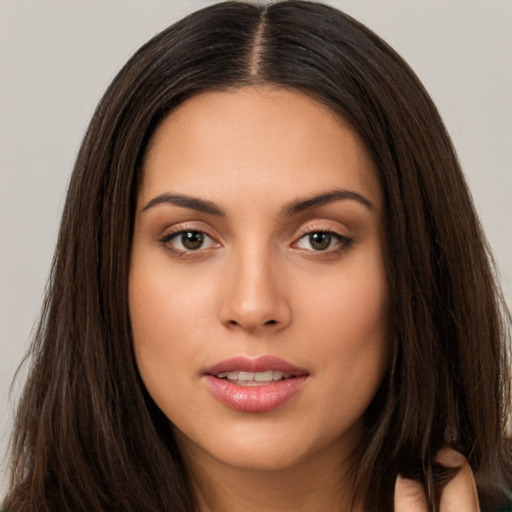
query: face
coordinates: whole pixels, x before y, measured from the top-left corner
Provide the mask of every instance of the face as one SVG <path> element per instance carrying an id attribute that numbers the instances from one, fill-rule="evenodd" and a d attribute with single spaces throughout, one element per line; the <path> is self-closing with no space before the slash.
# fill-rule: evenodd
<path id="1" fill-rule="evenodd" d="M 264 87 L 202 93 L 183 103 L 159 126 L 150 143 L 143 166 L 143 180 L 138 199 L 129 281 L 129 302 L 137 365 L 148 392 L 172 423 L 176 438 L 184 453 L 239 468 L 281 469 L 327 454 L 347 455 L 361 435 L 362 417 L 386 372 L 388 357 L 388 289 L 383 261 L 381 231 L 382 194 L 372 162 L 355 132 L 327 108 L 298 92 Z"/>

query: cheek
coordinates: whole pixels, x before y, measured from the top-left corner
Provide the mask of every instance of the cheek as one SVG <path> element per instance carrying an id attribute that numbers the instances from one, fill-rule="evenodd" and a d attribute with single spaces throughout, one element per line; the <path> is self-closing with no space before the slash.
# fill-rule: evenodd
<path id="1" fill-rule="evenodd" d="M 297 297 L 303 297 L 303 310 L 309 311 L 310 321 L 324 332 L 327 338 L 332 339 L 337 337 L 348 345 L 373 344 L 379 339 L 386 339 L 388 334 L 389 301 L 387 284 L 384 269 L 377 265 L 363 264 L 360 269 L 351 270 L 335 278 L 326 279 L 321 286 L 313 287 L 310 282 L 304 285 L 308 292 L 296 293 Z"/>
<path id="2" fill-rule="evenodd" d="M 135 354 L 138 367 L 144 382 L 149 389 L 152 382 L 162 384 L 164 388 L 179 381 L 179 372 L 189 366 L 201 349 L 201 334 L 204 330 L 205 314 L 204 294 L 200 293 L 197 287 L 187 285 L 187 281 L 176 276 L 169 276 L 157 266 L 147 266 L 143 269 L 135 267 L 130 277 L 129 302 Z"/>
<path id="3" fill-rule="evenodd" d="M 315 347 L 319 374 L 323 374 L 329 382 L 333 392 L 342 393 L 347 397 L 347 405 L 353 401 L 354 407 L 359 407 L 358 400 L 364 408 L 377 390 L 389 364 L 389 304 L 388 289 L 384 271 L 377 266 L 367 266 L 365 271 L 347 274 L 341 279 L 336 280 L 336 285 L 331 284 L 316 296 L 309 296 L 310 309 L 309 324 L 313 326 L 310 333 L 316 340 Z"/>
<path id="4" fill-rule="evenodd" d="M 156 343 L 169 341 L 170 336 L 178 336 L 172 333 L 186 333 L 189 341 L 193 344 L 201 330 L 211 307 L 209 298 L 214 292 L 216 284 L 202 275 L 200 282 L 194 279 L 194 275 L 184 271 L 176 271 L 165 258 L 155 259 L 148 264 L 139 264 L 133 262 L 129 283 L 130 314 L 136 342 L 147 343 L 151 342 Z"/>
<path id="5" fill-rule="evenodd" d="M 195 289 L 173 276 L 167 276 L 165 270 L 157 266 L 147 266 L 131 274 L 130 279 L 129 299 L 135 358 L 140 375 L 149 394 L 167 417 L 174 420 L 178 416 L 194 415 L 191 401 L 186 399 L 190 394 L 189 374 L 194 372 L 196 362 L 201 353 L 201 336 L 204 320 L 204 305 Z"/>

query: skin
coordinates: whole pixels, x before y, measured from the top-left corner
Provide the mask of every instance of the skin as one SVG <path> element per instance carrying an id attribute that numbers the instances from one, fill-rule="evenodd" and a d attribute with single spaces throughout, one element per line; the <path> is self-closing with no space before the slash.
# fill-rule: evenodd
<path id="1" fill-rule="evenodd" d="M 143 167 L 143 179 L 138 198 L 129 281 L 129 301 L 137 364 L 146 389 L 172 423 L 175 437 L 193 478 L 201 511 L 363 511 L 347 474 L 353 449 L 361 435 L 363 415 L 380 384 L 388 364 L 388 288 L 382 252 L 382 194 L 373 163 L 355 132 L 327 108 L 298 92 L 268 87 L 253 87 L 224 92 L 204 92 L 183 103 L 162 122 L 151 139 Z M 240 354 L 251 358 L 265 354 L 277 356 L 309 372 L 307 381 L 295 396 L 272 412 L 242 412 L 226 406 L 211 393 L 206 381 L 205 368 Z M 342 188 L 349 196 L 290 213 L 290 204 Z M 162 201 L 163 194 L 193 197 L 214 205 L 223 215 Z M 183 245 L 183 231 L 200 240 L 198 245 Z M 311 233 L 324 238 L 325 246 L 314 245 Z M 402 482 L 397 483 L 397 500 L 404 500 Z"/>
<path id="2" fill-rule="evenodd" d="M 471 469 L 465 458 L 458 451 L 444 447 L 437 455 L 436 460 L 448 468 L 460 468 L 458 473 L 446 486 L 441 496 L 440 503 L 440 512 L 480 512 L 476 488 Z M 399 476 L 395 488 L 395 512 L 425 512 L 429 511 L 425 490 L 419 482 L 403 478 Z"/>

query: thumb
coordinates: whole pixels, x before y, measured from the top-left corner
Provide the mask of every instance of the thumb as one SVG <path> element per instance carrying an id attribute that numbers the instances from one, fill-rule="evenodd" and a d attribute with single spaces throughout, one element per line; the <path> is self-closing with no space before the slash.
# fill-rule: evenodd
<path id="1" fill-rule="evenodd" d="M 440 450 L 435 460 L 447 467 L 459 468 L 459 472 L 455 476 L 446 486 L 441 495 L 440 512 L 456 512 L 460 511 L 467 512 L 479 512 L 479 505 L 476 487 L 473 475 L 470 466 L 462 454 L 450 448 L 446 447 Z"/>
<path id="2" fill-rule="evenodd" d="M 415 480 L 405 478 L 399 475 L 396 480 L 394 496 L 394 512 L 428 512 L 428 504 L 425 492 L 421 483 Z"/>

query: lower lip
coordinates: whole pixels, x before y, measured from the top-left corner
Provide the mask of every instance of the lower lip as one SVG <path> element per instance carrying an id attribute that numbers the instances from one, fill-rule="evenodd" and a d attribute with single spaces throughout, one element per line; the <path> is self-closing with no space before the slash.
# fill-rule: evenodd
<path id="1" fill-rule="evenodd" d="M 271 384 L 259 386 L 243 386 L 234 384 L 224 379 L 220 379 L 210 375 L 206 375 L 206 382 L 211 392 L 220 402 L 229 407 L 236 410 L 246 412 L 268 412 L 278 408 L 293 398 L 294 395 L 299 392 L 304 385 L 308 377 L 307 375 L 299 376 L 275 382 Z"/>

